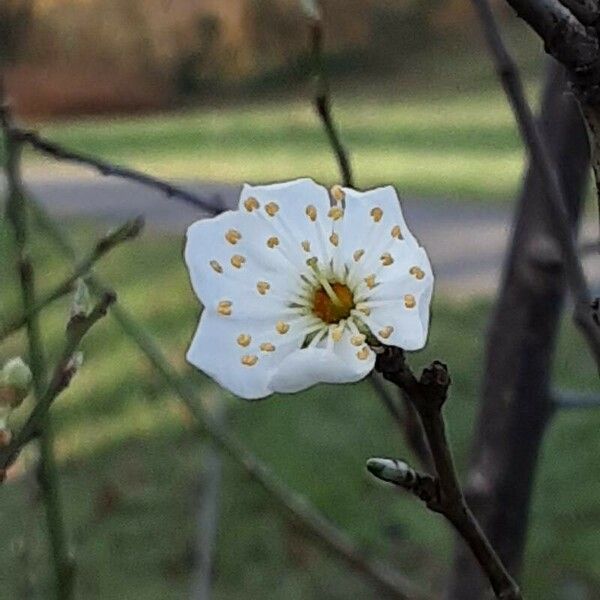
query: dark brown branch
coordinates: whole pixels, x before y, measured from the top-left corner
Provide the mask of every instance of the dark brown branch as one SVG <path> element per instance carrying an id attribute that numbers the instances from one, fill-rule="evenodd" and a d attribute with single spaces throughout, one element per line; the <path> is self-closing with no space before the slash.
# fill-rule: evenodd
<path id="1" fill-rule="evenodd" d="M 392 395 L 381 380 L 379 374 L 374 372 L 369 376 L 370 383 L 388 411 L 395 423 L 402 433 L 407 447 L 410 448 L 419 461 L 422 468 L 431 469 L 431 457 L 426 443 L 423 436 L 422 428 L 412 405 L 408 399 L 403 395 L 404 405 L 404 414 L 400 409 L 397 401 Z"/>
<path id="2" fill-rule="evenodd" d="M 533 165 L 540 176 L 547 198 L 547 215 L 549 224 L 561 248 L 567 280 L 575 302 L 574 320 L 581 331 L 600 371 L 600 327 L 594 322 L 592 304 L 593 300 L 578 253 L 573 233 L 570 227 L 570 218 L 556 168 L 529 106 L 517 68 L 503 41 L 488 0 L 472 0 L 483 25 L 486 41 L 495 63 L 497 71 L 502 83 Z M 550 0 L 514 0 L 515 3 L 544 12 L 547 7 L 557 4 L 560 10 L 567 11 L 563 6 Z"/>
<path id="3" fill-rule="evenodd" d="M 444 515 L 468 545 L 487 577 L 497 597 L 506 600 L 518 600 L 522 598 L 519 588 L 506 569 L 491 545 L 466 503 L 458 478 L 448 440 L 446 435 L 442 409 L 447 397 L 450 380 L 446 365 L 437 361 L 423 371 L 421 377 L 417 379 L 406 362 L 403 351 L 394 347 L 387 347 L 384 352 L 377 357 L 376 368 L 387 380 L 392 382 L 405 392 L 413 404 L 421 420 L 430 449 L 436 472 L 435 478 L 417 474 L 411 469 L 402 469 L 405 480 L 415 482 L 412 488 L 418 496 L 425 500 L 429 508 Z M 373 461 L 370 469 L 373 473 Z"/>
<path id="4" fill-rule="evenodd" d="M 93 265 L 110 251 L 123 242 L 133 239 L 139 235 L 143 229 L 144 221 L 142 216 L 125 223 L 118 228 L 108 233 L 97 242 L 87 257 L 77 264 L 72 272 L 68 277 L 40 299 L 32 307 L 18 315 L 9 318 L 0 328 L 0 342 L 25 325 L 30 318 L 38 313 L 51 303 L 71 292 L 76 281 L 89 272 Z"/>
<path id="5" fill-rule="evenodd" d="M 343 146 L 331 112 L 331 96 L 323 59 L 323 39 L 324 35 L 322 21 L 320 15 L 314 15 L 310 20 L 311 48 L 311 56 L 316 88 L 314 99 L 314 105 L 323 125 L 332 150 L 336 158 L 342 178 L 343 185 L 347 187 L 354 187 L 351 165 L 347 150 Z"/>

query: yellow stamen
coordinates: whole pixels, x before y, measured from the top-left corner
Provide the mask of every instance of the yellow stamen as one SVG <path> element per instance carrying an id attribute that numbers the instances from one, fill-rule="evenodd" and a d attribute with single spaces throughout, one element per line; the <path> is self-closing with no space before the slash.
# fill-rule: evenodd
<path id="1" fill-rule="evenodd" d="M 246 261 L 245 257 L 241 255 L 233 255 L 230 262 L 235 268 L 241 268 Z"/>
<path id="2" fill-rule="evenodd" d="M 241 346 L 243 347 L 247 347 L 251 342 L 251 336 L 247 334 L 240 334 L 237 339 L 237 343 Z"/>
<path id="3" fill-rule="evenodd" d="M 363 344 L 366 338 L 367 337 L 363 334 L 358 334 L 351 337 L 351 344 L 355 346 L 359 346 Z"/>
<path id="4" fill-rule="evenodd" d="M 268 342 L 265 342 L 260 344 L 260 350 L 267 353 L 267 352 L 271 352 L 275 351 L 275 347 L 272 343 Z"/>
<path id="5" fill-rule="evenodd" d="M 274 202 L 270 202 L 265 206 L 265 210 L 269 216 L 273 217 L 277 213 L 279 209 L 279 205 L 278 204 Z"/>
<path id="6" fill-rule="evenodd" d="M 338 184 L 335 185 L 330 188 L 330 194 L 334 201 L 339 204 L 340 203 L 345 199 L 345 193 L 342 187 Z"/>
<path id="7" fill-rule="evenodd" d="M 267 243 L 266 241 L 268 247 L 271 248 L 273 248 L 279 245 L 279 240 L 277 237 L 273 236 L 273 237 L 268 238 Z"/>
<path id="8" fill-rule="evenodd" d="M 385 339 L 389 338 L 392 333 L 393 333 L 394 329 L 392 326 L 386 326 L 378 332 L 379 336 Z"/>
<path id="9" fill-rule="evenodd" d="M 301 244 L 302 247 L 305 252 L 310 252 L 310 247 L 311 249 L 310 243 L 308 240 L 304 240 Z"/>
<path id="10" fill-rule="evenodd" d="M 291 326 L 283 321 L 278 321 L 276 324 L 276 331 L 280 334 L 284 334 L 288 332 L 290 327 Z"/>
<path id="11" fill-rule="evenodd" d="M 386 252 L 381 255 L 380 259 L 384 267 L 385 266 L 390 266 L 395 261 L 389 252 Z"/>
<path id="12" fill-rule="evenodd" d="M 312 222 L 316 221 L 317 216 L 317 212 L 316 208 L 312 205 L 308 205 L 306 208 L 306 214 Z"/>
<path id="13" fill-rule="evenodd" d="M 414 266 L 409 269 L 409 273 L 415 277 L 416 279 L 421 280 L 425 277 L 425 273 L 424 272 L 421 268 L 417 266 Z"/>
<path id="14" fill-rule="evenodd" d="M 365 252 L 364 249 L 359 249 L 354 252 L 353 257 L 354 261 L 357 262 L 361 259 Z"/>
<path id="15" fill-rule="evenodd" d="M 374 207 L 370 212 L 371 217 L 372 217 L 374 222 L 379 222 L 382 218 L 383 214 L 383 210 L 378 207 Z"/>
<path id="16" fill-rule="evenodd" d="M 210 263 L 209 263 L 213 270 L 218 273 L 223 273 L 223 269 L 219 262 L 215 260 L 211 260 Z"/>
<path id="17" fill-rule="evenodd" d="M 331 244 L 337 247 L 339 243 L 339 238 L 338 234 L 334 232 L 330 235 L 329 240 Z"/>
<path id="18" fill-rule="evenodd" d="M 225 233 L 225 238 L 230 244 L 235 245 L 242 237 L 240 232 L 234 229 L 230 229 Z"/>
<path id="19" fill-rule="evenodd" d="M 342 302 L 340 301 L 331 285 L 325 276 L 321 272 L 318 265 L 318 258 L 314 256 L 306 260 L 306 264 L 312 269 L 322 287 L 325 291 L 333 303 L 338 306 L 342 306 Z"/>
<path id="20" fill-rule="evenodd" d="M 375 274 L 372 274 L 364 278 L 365 283 L 369 289 L 373 289 L 376 285 L 376 278 Z"/>
<path id="21" fill-rule="evenodd" d="M 328 215 L 332 220 L 336 221 L 342 218 L 344 214 L 344 210 L 342 208 L 338 207 L 334 207 L 329 210 Z"/>
<path id="22" fill-rule="evenodd" d="M 356 309 L 360 312 L 366 316 L 369 316 L 371 312 L 370 308 L 365 305 L 365 304 L 360 303 L 356 305 Z"/>
<path id="23" fill-rule="evenodd" d="M 404 304 L 406 308 L 411 309 L 415 307 L 416 305 L 416 301 L 415 297 L 411 294 L 406 294 L 404 297 Z"/>
<path id="24" fill-rule="evenodd" d="M 394 238 L 399 239 L 403 239 L 402 237 L 401 230 L 399 225 L 395 225 L 392 229 L 391 232 L 391 236 Z"/>
<path id="25" fill-rule="evenodd" d="M 260 295 L 265 295 L 270 288 L 270 284 L 267 282 L 263 281 L 259 281 L 256 285 L 258 291 Z"/>
<path id="26" fill-rule="evenodd" d="M 220 301 L 218 304 L 217 311 L 220 315 L 224 316 L 228 316 L 231 315 L 232 311 L 232 303 L 233 302 L 224 300 L 225 301 Z"/>
<path id="27" fill-rule="evenodd" d="M 359 360 L 366 360 L 369 356 L 369 350 L 368 346 L 365 346 L 355 354 Z"/>
<path id="28" fill-rule="evenodd" d="M 241 359 L 241 363 L 246 366 L 254 366 L 258 361 L 258 357 L 255 355 L 243 355 Z"/>
<path id="29" fill-rule="evenodd" d="M 332 338 L 334 342 L 338 342 L 342 340 L 344 329 L 344 324 L 340 323 L 338 326 L 332 329 Z"/>
<path id="30" fill-rule="evenodd" d="M 258 209 L 260 205 L 256 198 L 252 197 L 248 197 L 244 202 L 244 206 L 248 212 L 252 212 L 253 210 Z"/>

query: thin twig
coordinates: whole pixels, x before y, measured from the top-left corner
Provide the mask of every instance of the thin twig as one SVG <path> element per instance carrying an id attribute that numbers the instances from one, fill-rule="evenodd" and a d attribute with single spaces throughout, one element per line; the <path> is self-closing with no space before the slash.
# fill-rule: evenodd
<path id="1" fill-rule="evenodd" d="M 314 101 L 315 108 L 320 118 L 337 161 L 344 186 L 349 187 L 354 187 L 351 164 L 348 153 L 341 141 L 340 137 L 331 112 L 331 96 L 323 58 L 323 39 L 324 35 L 321 15 L 315 12 L 310 18 L 311 52 L 312 67 L 316 87 Z"/>
<path id="2" fill-rule="evenodd" d="M 80 152 L 73 151 L 43 137 L 36 132 L 16 127 L 14 131 L 16 138 L 23 144 L 27 144 L 37 151 L 60 161 L 65 161 L 90 167 L 102 175 L 116 177 L 132 181 L 158 190 L 170 198 L 178 200 L 212 214 L 217 214 L 223 210 L 221 199 L 219 195 L 215 195 L 211 198 L 206 198 L 166 181 L 130 168 L 114 164 Z M 0 107 L 0 118 L 3 119 L 6 112 L 6 107 Z"/>
<path id="3" fill-rule="evenodd" d="M 435 468 L 435 477 L 420 475 L 411 470 L 404 474 L 404 479 L 417 482 L 412 488 L 416 495 L 425 501 L 430 509 L 445 516 L 468 545 L 487 577 L 497 597 L 506 600 L 520 600 L 522 596 L 517 585 L 504 566 L 466 503 L 458 478 L 451 450 L 446 434 L 442 408 L 446 400 L 450 381 L 446 366 L 437 361 L 423 371 L 420 380 L 416 378 L 407 364 L 402 349 L 388 346 L 377 358 L 376 368 L 388 380 L 395 384 L 406 393 L 418 413 L 429 445 Z M 377 464 L 372 461 L 368 464 L 371 471 L 379 477 Z"/>
<path id="4" fill-rule="evenodd" d="M 404 436 L 406 445 L 411 449 L 422 467 L 427 469 L 431 468 L 431 459 L 428 448 L 423 437 L 422 429 L 411 403 L 404 397 L 404 414 L 400 409 L 397 402 L 381 380 L 379 374 L 373 372 L 369 377 L 370 382 L 376 393 L 387 409 L 391 417 Z"/>
<path id="5" fill-rule="evenodd" d="M 200 495 L 197 516 L 196 548 L 195 557 L 196 566 L 192 585 L 191 596 L 192 600 L 210 600 L 212 593 L 217 536 L 220 511 L 220 506 L 222 474 L 222 459 L 221 454 L 211 442 L 207 442 L 202 448 L 203 460 L 202 472 L 200 479 Z M 225 405 L 221 394 L 215 394 L 211 399 L 211 406 L 207 406 L 207 410 L 212 410 L 216 421 L 221 425 L 225 423 Z"/>
<path id="6" fill-rule="evenodd" d="M 25 196 L 22 184 L 20 165 L 22 145 L 15 134 L 10 115 L 7 111 L 2 116 L 2 126 L 6 155 L 5 169 L 8 186 L 7 215 L 12 224 L 14 231 L 17 271 L 20 283 L 23 308 L 28 316 L 26 320 L 29 351 L 29 361 L 32 374 L 34 391 L 37 402 L 34 412 L 41 404 L 46 381 L 46 366 L 38 318 L 31 310 L 36 304 L 35 280 L 32 262 L 27 251 L 27 216 Z M 46 413 L 42 413 L 38 428 L 40 447 L 40 458 L 38 468 L 38 479 L 46 512 L 46 518 L 54 570 L 57 598 L 68 600 L 72 597 L 74 568 L 69 553 L 57 472 L 54 458 L 52 424 Z M 16 440 L 0 450 L 0 457 L 6 449 L 6 455 L 14 460 L 22 446 L 18 446 Z M 0 465 L 0 481 L 4 480 L 7 464 Z"/>
<path id="7" fill-rule="evenodd" d="M 0 328 L 0 342 L 24 326 L 28 320 L 56 300 L 70 293 L 77 279 L 87 274 L 93 266 L 97 262 L 110 251 L 123 242 L 133 239 L 139 235 L 145 222 L 142 216 L 128 222 L 108 233 L 96 242 L 93 248 L 86 257 L 77 264 L 70 275 L 35 303 L 27 312 L 23 311 L 18 315 L 8 318 Z"/>
<path id="8" fill-rule="evenodd" d="M 382 561 L 367 557 L 353 541 L 313 507 L 305 498 L 286 486 L 273 475 L 267 466 L 262 463 L 231 433 L 202 408 L 196 387 L 183 381 L 148 334 L 128 313 L 122 306 L 114 305 L 110 313 L 123 330 L 146 356 L 169 387 L 179 398 L 192 416 L 201 435 L 208 435 L 217 447 L 232 458 L 253 480 L 269 494 L 275 507 L 287 518 L 300 525 L 314 540 L 331 553 L 344 561 L 390 597 L 401 599 L 415 599 L 424 597 L 421 592 L 392 566 Z M 56 243 L 67 256 L 73 258 L 75 253 L 69 241 L 39 204 L 31 202 L 33 212 L 44 229 L 52 236 Z M 101 293 L 106 289 L 96 275 L 91 275 L 89 279 L 90 288 L 97 293 Z"/>
<path id="9" fill-rule="evenodd" d="M 89 314 L 78 313 L 72 316 L 67 325 L 66 332 L 66 341 L 49 384 L 39 399 L 25 423 L 8 446 L 0 449 L 0 472 L 5 471 L 15 460 L 23 447 L 41 434 L 45 419 L 53 402 L 69 385 L 79 366 L 76 351 L 82 339 L 96 322 L 106 315 L 109 306 L 115 302 L 117 296 L 112 292 L 107 290 L 102 292 L 100 299 Z"/>
<path id="10" fill-rule="evenodd" d="M 569 219 L 561 185 L 550 154 L 526 98 L 523 86 L 516 65 L 504 43 L 488 0 L 472 0 L 481 20 L 489 50 L 495 62 L 497 71 L 517 122 L 522 138 L 532 161 L 540 177 L 548 199 L 548 221 L 561 248 L 565 264 L 565 274 L 575 302 L 574 320 L 584 336 L 600 371 L 600 327 L 594 322 L 591 293 L 578 254 L 576 243 L 569 224 Z M 537 6 L 537 2 L 532 2 L 530 6 Z"/>

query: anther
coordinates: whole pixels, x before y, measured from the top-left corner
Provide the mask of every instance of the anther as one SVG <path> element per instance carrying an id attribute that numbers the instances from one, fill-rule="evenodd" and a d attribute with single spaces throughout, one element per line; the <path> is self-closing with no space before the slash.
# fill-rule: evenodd
<path id="1" fill-rule="evenodd" d="M 279 240 L 277 237 L 273 236 L 273 237 L 268 238 L 267 243 L 266 241 L 268 247 L 271 248 L 273 248 L 279 245 Z"/>
<path id="2" fill-rule="evenodd" d="M 289 324 L 284 322 L 285 321 L 278 321 L 276 325 L 276 330 L 278 333 L 283 335 L 289 331 L 290 326 Z"/>
<path id="3" fill-rule="evenodd" d="M 372 217 L 374 222 L 379 222 L 382 218 L 383 214 L 383 210 L 378 207 L 374 207 L 370 212 L 371 217 Z"/>
<path id="4" fill-rule="evenodd" d="M 385 339 L 388 339 L 393 332 L 394 330 L 395 329 L 391 326 L 386 326 L 378 332 L 379 336 Z"/>
<path id="5" fill-rule="evenodd" d="M 226 232 L 225 237 L 225 239 L 231 244 L 235 245 L 242 237 L 240 232 L 234 229 L 230 229 Z"/>
<path id="6" fill-rule="evenodd" d="M 211 260 L 210 263 L 209 263 L 213 270 L 218 273 L 223 273 L 223 269 L 219 262 L 215 260 Z"/>
<path id="7" fill-rule="evenodd" d="M 345 193 L 342 187 L 338 184 L 335 185 L 330 188 L 330 194 L 333 199 L 336 203 L 341 203 L 345 198 Z"/>
<path id="8" fill-rule="evenodd" d="M 248 212 L 252 212 L 253 210 L 258 209 L 260 205 L 256 198 L 252 197 L 248 197 L 244 202 L 244 206 Z"/>
<path id="9" fill-rule="evenodd" d="M 342 218 L 344 214 L 344 210 L 342 208 L 338 207 L 334 207 L 329 210 L 328 215 L 332 220 L 336 221 Z"/>
<path id="10" fill-rule="evenodd" d="M 316 208 L 312 205 L 308 205 L 306 208 L 306 214 L 311 221 L 316 221 L 317 216 L 317 212 Z"/>
<path id="11" fill-rule="evenodd" d="M 265 210 L 269 216 L 273 217 L 277 213 L 279 209 L 279 205 L 275 202 L 271 202 L 266 205 L 265 206 Z"/>
<path id="12" fill-rule="evenodd" d="M 353 258 L 355 262 L 357 262 L 361 259 L 365 252 L 364 249 L 357 249 L 353 254 Z"/>
<path id="13" fill-rule="evenodd" d="M 329 240 L 331 244 L 337 247 L 339 243 L 339 235 L 335 232 L 330 235 Z"/>
<path id="14" fill-rule="evenodd" d="M 424 272 L 421 268 L 417 266 L 414 266 L 409 269 L 409 274 L 413 275 L 416 279 L 421 280 L 425 277 L 425 273 Z"/>
<path id="15" fill-rule="evenodd" d="M 369 354 L 369 350 L 368 346 L 365 346 L 355 354 L 359 360 L 365 360 L 368 358 Z"/>
<path id="16" fill-rule="evenodd" d="M 255 355 L 243 355 L 241 359 L 241 363 L 246 366 L 254 366 L 258 361 L 258 357 Z"/>
<path id="17" fill-rule="evenodd" d="M 270 284 L 267 282 L 263 281 L 259 281 L 256 285 L 257 290 L 261 295 L 265 295 L 270 288 Z"/>
<path id="18" fill-rule="evenodd" d="M 310 243 L 308 240 L 304 240 L 301 244 L 302 247 L 305 252 L 310 252 L 311 246 L 310 247 Z"/>
<path id="19" fill-rule="evenodd" d="M 338 326 L 333 328 L 331 331 L 332 338 L 334 342 L 338 342 L 342 340 L 344 330 L 344 326 L 343 324 L 339 324 Z"/>
<path id="20" fill-rule="evenodd" d="M 243 347 L 247 347 L 251 342 L 251 336 L 243 333 L 238 336 L 237 341 L 238 344 Z"/>
<path id="21" fill-rule="evenodd" d="M 398 239 L 402 239 L 401 229 L 399 225 L 395 225 L 392 229 L 391 232 L 391 236 L 394 238 Z"/>
<path id="22" fill-rule="evenodd" d="M 371 274 L 363 279 L 365 283 L 369 289 L 373 289 L 377 284 L 376 283 L 376 278 L 375 274 Z"/>
<path id="23" fill-rule="evenodd" d="M 232 311 L 231 306 L 232 308 L 232 303 L 233 302 L 224 300 L 225 301 L 220 301 L 218 304 L 217 311 L 220 315 L 225 316 L 227 316 L 231 315 Z"/>
<path id="24" fill-rule="evenodd" d="M 416 305 L 416 301 L 415 297 L 411 294 L 406 294 L 404 297 L 404 304 L 406 308 L 411 309 L 415 307 Z"/>
<path id="25" fill-rule="evenodd" d="M 395 261 L 389 252 L 386 252 L 381 255 L 380 259 L 384 267 L 385 266 L 390 266 Z"/>
<path id="26" fill-rule="evenodd" d="M 235 268 L 241 268 L 246 261 L 245 257 L 241 255 L 233 255 L 230 262 Z"/>
<path id="27" fill-rule="evenodd" d="M 260 344 L 260 350 L 266 353 L 275 351 L 275 347 L 272 343 L 268 342 L 265 342 Z"/>
<path id="28" fill-rule="evenodd" d="M 359 346 L 363 344 L 366 338 L 367 337 L 363 334 L 358 334 L 351 337 L 351 344 L 355 346 Z"/>

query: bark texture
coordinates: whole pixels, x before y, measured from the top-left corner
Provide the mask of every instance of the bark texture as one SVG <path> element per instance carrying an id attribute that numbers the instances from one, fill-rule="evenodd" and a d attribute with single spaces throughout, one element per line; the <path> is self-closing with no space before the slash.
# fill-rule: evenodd
<path id="1" fill-rule="evenodd" d="M 518 578 L 520 571 L 528 526 L 529 509 L 538 454 L 552 410 L 550 391 L 552 358 L 565 294 L 565 281 L 560 249 L 548 227 L 546 200 L 539 177 L 529 168 L 517 206 L 512 243 L 504 266 L 502 283 L 488 333 L 483 379 L 481 407 L 477 422 L 466 489 L 467 501 L 508 570 Z M 577 227 L 589 166 L 588 142 L 585 127 L 576 101 L 568 91 L 564 69 L 552 60 L 548 67 L 540 119 L 543 133 L 555 162 L 568 206 L 570 226 Z M 453 572 L 446 597 L 452 600 L 482 600 L 488 587 L 468 549 L 458 539 Z"/>

